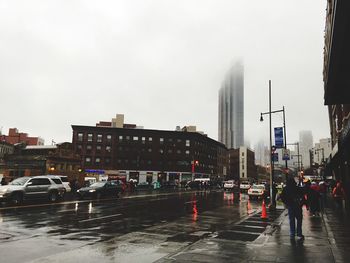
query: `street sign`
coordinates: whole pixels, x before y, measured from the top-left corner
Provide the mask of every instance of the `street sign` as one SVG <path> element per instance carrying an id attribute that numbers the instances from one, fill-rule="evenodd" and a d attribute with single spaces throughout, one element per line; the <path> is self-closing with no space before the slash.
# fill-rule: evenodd
<path id="1" fill-rule="evenodd" d="M 290 160 L 290 150 L 288 149 L 282 149 L 282 160 Z"/>
<path id="2" fill-rule="evenodd" d="M 274 127 L 275 141 L 275 147 L 278 148 L 282 148 L 284 147 L 283 134 L 283 127 L 276 127 L 275 129 Z"/>

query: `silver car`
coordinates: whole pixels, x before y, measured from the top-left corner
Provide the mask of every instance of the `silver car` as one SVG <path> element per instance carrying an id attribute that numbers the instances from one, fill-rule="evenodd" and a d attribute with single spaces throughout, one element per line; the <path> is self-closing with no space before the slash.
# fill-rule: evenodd
<path id="1" fill-rule="evenodd" d="M 63 185 L 57 184 L 52 180 L 54 179 L 47 176 L 35 176 L 33 177 L 21 177 L 14 180 L 7 185 L 0 186 L 0 201 L 9 201 L 15 204 L 21 204 L 24 200 L 33 199 L 40 199 L 49 200 L 50 202 L 54 202 L 61 198 L 63 198 L 66 191 Z"/>

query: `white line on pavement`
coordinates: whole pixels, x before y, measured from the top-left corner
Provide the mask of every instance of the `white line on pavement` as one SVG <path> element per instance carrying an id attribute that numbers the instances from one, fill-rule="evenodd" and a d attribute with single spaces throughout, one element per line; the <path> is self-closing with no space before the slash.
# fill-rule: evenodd
<path id="1" fill-rule="evenodd" d="M 106 216 L 94 218 L 83 220 L 79 221 L 79 223 L 82 223 L 94 221 L 107 218 L 117 217 L 123 215 L 121 214 L 116 214 L 114 215 Z"/>

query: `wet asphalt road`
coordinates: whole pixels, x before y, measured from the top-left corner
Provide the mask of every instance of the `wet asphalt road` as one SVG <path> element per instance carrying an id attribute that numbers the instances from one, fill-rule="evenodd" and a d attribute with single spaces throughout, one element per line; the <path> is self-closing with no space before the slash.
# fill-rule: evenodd
<path id="1" fill-rule="evenodd" d="M 32 203 L 15 208 L 9 207 L 0 207 L 0 257 L 8 262 L 151 262 L 155 261 L 178 250 L 190 245 L 198 240 L 224 228 L 228 224 L 236 222 L 256 210 L 257 203 L 248 203 L 247 196 L 242 195 L 240 200 L 234 200 L 233 194 L 220 191 L 192 191 L 188 192 L 131 195 L 115 199 L 72 201 L 53 204 L 38 204 Z"/>

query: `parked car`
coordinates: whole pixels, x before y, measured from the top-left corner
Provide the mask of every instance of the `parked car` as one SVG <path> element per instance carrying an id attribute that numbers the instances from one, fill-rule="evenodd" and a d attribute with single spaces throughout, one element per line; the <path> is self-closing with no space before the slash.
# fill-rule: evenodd
<path id="1" fill-rule="evenodd" d="M 178 187 L 178 185 L 174 182 L 176 181 L 167 181 L 162 183 L 160 188 L 163 189 L 177 189 Z"/>
<path id="2" fill-rule="evenodd" d="M 240 184 L 240 188 L 241 192 L 247 192 L 250 188 L 251 186 L 249 182 L 247 181 L 241 181 Z"/>
<path id="3" fill-rule="evenodd" d="M 248 190 L 248 194 L 250 199 L 260 199 L 264 198 L 265 192 L 265 185 L 261 184 L 257 184 L 259 185 L 252 185 L 250 189 Z"/>
<path id="4" fill-rule="evenodd" d="M 67 192 L 71 192 L 71 189 L 70 184 L 68 180 L 68 177 L 63 175 L 46 175 L 48 176 L 52 177 L 50 176 L 58 177 L 60 178 L 62 182 L 64 187 L 65 187 L 66 191 Z"/>
<path id="5" fill-rule="evenodd" d="M 99 199 L 102 197 L 107 197 L 107 196 L 111 197 L 113 196 L 118 197 L 120 192 L 122 192 L 122 183 L 118 180 L 114 180 L 116 181 L 107 181 L 97 182 L 93 184 L 88 187 L 84 187 L 77 190 L 77 194 L 80 199 L 89 198 L 95 198 Z"/>
<path id="6" fill-rule="evenodd" d="M 148 183 L 149 182 L 141 182 L 143 183 L 139 183 L 136 187 L 137 190 L 151 190 L 155 187 L 153 185 Z"/>
<path id="7" fill-rule="evenodd" d="M 200 189 L 201 185 L 201 182 L 199 181 L 188 181 L 185 186 L 186 189 L 190 188 L 191 189 Z"/>
<path id="8" fill-rule="evenodd" d="M 85 177 L 84 180 L 84 186 L 87 187 L 88 187 L 97 182 L 97 179 L 94 177 Z"/>
<path id="9" fill-rule="evenodd" d="M 53 178 L 44 175 L 44 176 L 25 177 L 21 177 L 14 180 L 7 185 L 0 186 L 0 201 L 9 201 L 16 205 L 21 204 L 24 200 L 33 199 L 41 199 L 48 200 L 52 202 L 56 202 L 59 198 L 63 198 L 66 191 L 63 185 L 59 183 L 55 183 L 54 179 L 59 179 L 57 178 Z"/>

